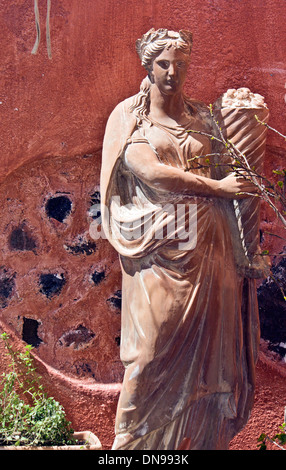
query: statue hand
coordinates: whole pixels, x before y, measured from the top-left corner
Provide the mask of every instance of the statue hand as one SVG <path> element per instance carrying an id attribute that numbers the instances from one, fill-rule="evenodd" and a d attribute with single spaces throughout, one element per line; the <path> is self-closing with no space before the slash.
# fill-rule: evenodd
<path id="1" fill-rule="evenodd" d="M 241 176 L 237 176 L 232 173 L 218 182 L 218 196 L 220 197 L 232 199 L 240 199 L 249 197 L 257 195 L 259 191 L 257 187 L 253 182 L 246 178 Z"/>

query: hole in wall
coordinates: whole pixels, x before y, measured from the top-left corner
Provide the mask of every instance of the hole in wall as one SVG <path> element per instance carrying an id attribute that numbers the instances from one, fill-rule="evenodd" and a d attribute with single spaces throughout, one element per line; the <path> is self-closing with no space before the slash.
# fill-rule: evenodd
<path id="1" fill-rule="evenodd" d="M 16 228 L 13 229 L 9 237 L 9 248 L 13 251 L 34 251 L 36 248 L 36 243 L 34 239 L 29 233 L 25 226 L 21 225 Z"/>
<path id="2" fill-rule="evenodd" d="M 51 298 L 56 295 L 59 295 L 65 283 L 66 282 L 63 274 L 56 274 L 48 273 L 46 274 L 42 274 L 41 273 L 39 282 L 40 286 L 40 292 L 44 294 L 47 298 Z"/>
<path id="3" fill-rule="evenodd" d="M 47 202 L 45 207 L 47 216 L 56 220 L 62 223 L 70 213 L 71 211 L 72 206 L 72 202 L 70 200 L 67 196 L 54 196 L 56 197 L 51 197 Z"/>
<path id="4" fill-rule="evenodd" d="M 117 290 L 112 297 L 108 298 L 107 301 L 110 304 L 117 309 L 121 309 L 122 297 L 122 295 L 121 290 Z"/>
<path id="5" fill-rule="evenodd" d="M 42 341 L 38 336 L 38 328 L 40 324 L 37 320 L 29 318 L 23 317 L 22 339 L 28 344 L 36 348 L 42 343 Z"/>
<path id="6" fill-rule="evenodd" d="M 91 241 L 79 240 L 79 242 L 73 245 L 64 245 L 64 248 L 70 253 L 76 255 L 80 254 L 84 254 L 88 256 L 92 255 L 96 250 L 96 243 Z"/>
<path id="7" fill-rule="evenodd" d="M 98 285 L 104 278 L 105 280 L 105 272 L 103 271 L 99 271 L 95 270 L 91 276 L 91 278 L 95 285 Z"/>
<path id="8" fill-rule="evenodd" d="M 101 200 L 100 191 L 95 191 L 92 195 L 91 193 L 90 200 L 91 206 L 89 210 L 89 216 L 93 219 L 98 219 L 101 215 L 100 206 Z"/>
<path id="9" fill-rule="evenodd" d="M 84 346 L 88 343 L 95 337 L 95 333 L 84 326 L 80 324 L 77 328 L 68 331 L 63 334 L 59 340 L 60 345 L 68 347 L 71 346 L 75 349 L 78 349 Z"/>
<path id="10" fill-rule="evenodd" d="M 11 274 L 7 269 L 2 267 L 0 270 L 0 304 L 1 308 L 5 308 L 8 304 L 8 300 L 10 299 L 13 294 L 13 293 L 15 286 L 15 281 L 16 273 Z"/>
<path id="11" fill-rule="evenodd" d="M 283 295 L 286 291 L 286 258 L 283 258 L 277 265 L 272 267 L 272 277 L 267 278 L 259 287 L 257 291 L 259 310 L 261 337 L 265 340 L 269 341 L 269 349 L 270 349 L 278 353 L 285 361 L 286 357 L 286 303 Z"/>

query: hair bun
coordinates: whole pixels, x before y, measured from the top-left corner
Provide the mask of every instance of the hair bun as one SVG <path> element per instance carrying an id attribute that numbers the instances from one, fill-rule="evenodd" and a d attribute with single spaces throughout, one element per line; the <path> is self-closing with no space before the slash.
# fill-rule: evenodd
<path id="1" fill-rule="evenodd" d="M 136 40 L 135 47 L 141 61 L 141 64 L 147 69 L 150 62 L 150 51 L 148 54 L 148 51 L 153 43 L 158 43 L 158 50 L 164 48 L 164 43 L 169 40 L 178 41 L 185 43 L 189 53 L 191 52 L 193 40 L 193 37 L 191 32 L 187 30 L 181 30 L 178 32 L 166 29 L 161 28 L 157 30 L 151 28 L 148 32 L 144 34 L 141 38 Z"/>

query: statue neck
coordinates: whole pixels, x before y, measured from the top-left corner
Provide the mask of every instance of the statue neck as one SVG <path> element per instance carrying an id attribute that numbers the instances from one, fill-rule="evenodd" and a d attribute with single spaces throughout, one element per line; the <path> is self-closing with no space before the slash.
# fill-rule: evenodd
<path id="1" fill-rule="evenodd" d="M 186 110 L 184 102 L 184 98 L 182 92 L 174 94 L 165 94 L 160 91 L 156 85 L 152 85 L 150 92 L 150 105 L 149 116 L 159 122 L 163 124 L 183 124 L 186 120 Z"/>

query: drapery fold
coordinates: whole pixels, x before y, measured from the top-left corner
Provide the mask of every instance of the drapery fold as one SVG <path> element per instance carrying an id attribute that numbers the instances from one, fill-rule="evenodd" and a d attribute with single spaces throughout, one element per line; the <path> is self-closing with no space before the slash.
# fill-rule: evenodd
<path id="1" fill-rule="evenodd" d="M 244 279 L 238 271 L 233 248 L 233 238 L 224 205 L 219 200 L 171 193 L 154 189 L 131 171 L 125 159 L 125 149 L 132 144 L 132 135 L 138 125 L 135 117 L 129 110 L 132 98 L 119 105 L 112 114 L 107 125 L 104 144 L 101 182 L 103 227 L 109 241 L 119 253 L 122 271 L 122 306 L 121 359 L 126 368 L 116 416 L 116 436 L 113 449 L 180 449 L 185 441 L 190 449 L 214 449 L 227 448 L 228 443 L 247 421 L 253 403 L 254 389 L 254 371 L 259 339 L 258 311 L 253 280 Z M 211 154 L 211 140 L 205 137 L 194 135 L 183 128 L 171 128 L 143 122 L 140 129 L 142 135 L 156 151 L 158 159 L 164 164 L 185 169 L 191 155 Z M 201 106 L 194 103 L 190 128 L 202 119 Z M 195 238 L 180 237 L 187 234 L 186 224 L 189 230 L 195 226 Z M 155 145 L 153 130 L 161 135 L 162 146 Z M 182 207 L 195 207 L 195 211 L 187 210 L 187 218 L 178 209 Z M 173 226 L 167 237 L 166 231 Z M 165 236 L 158 237 L 161 230 Z"/>

